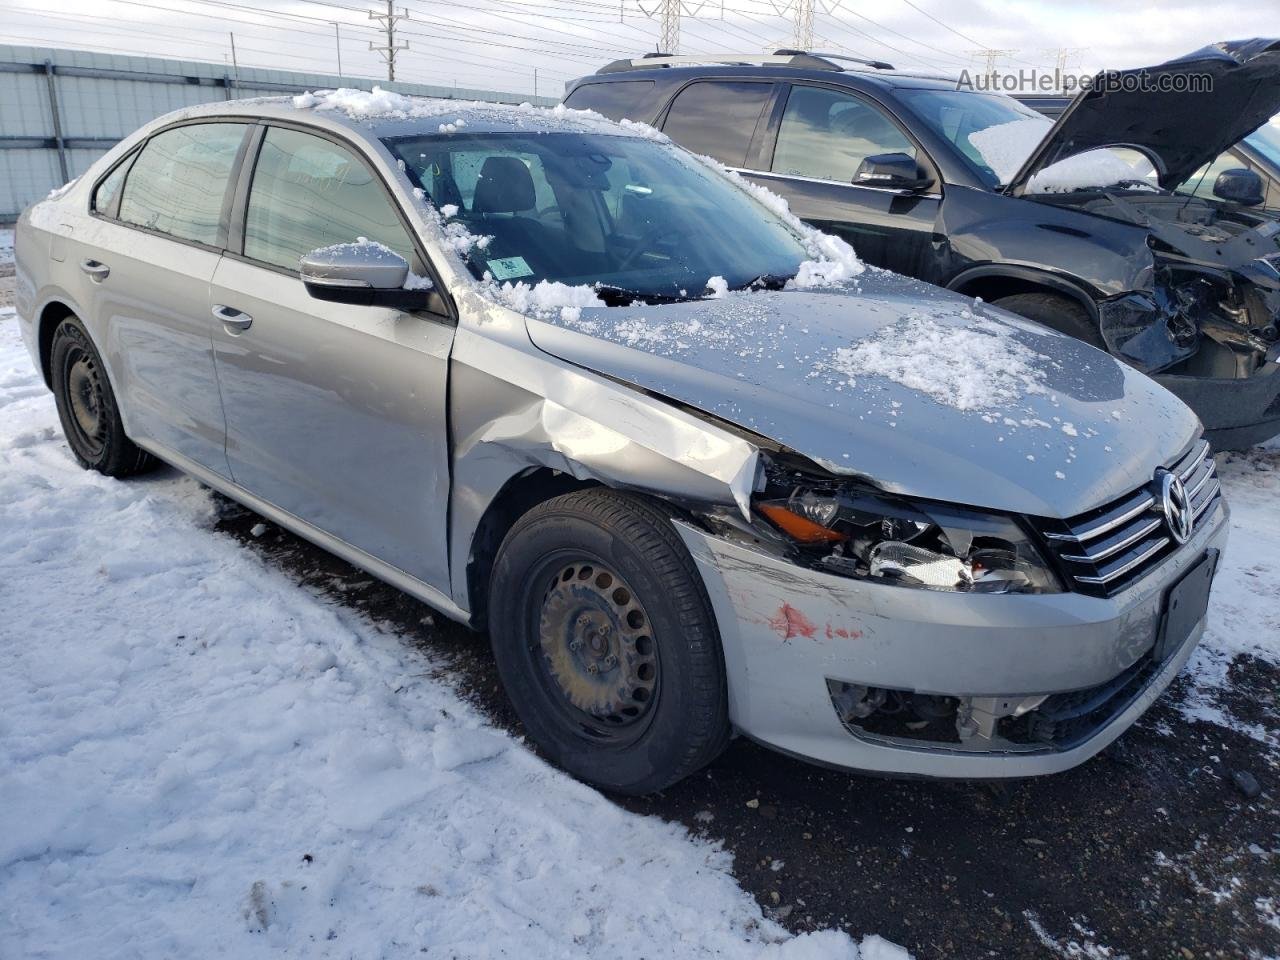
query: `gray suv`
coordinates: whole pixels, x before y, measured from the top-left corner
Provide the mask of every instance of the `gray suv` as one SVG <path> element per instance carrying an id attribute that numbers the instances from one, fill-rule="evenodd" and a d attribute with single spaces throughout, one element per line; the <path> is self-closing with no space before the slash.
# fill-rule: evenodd
<path id="1" fill-rule="evenodd" d="M 160 118 L 117 146 L 75 183 L 24 212 L 16 233 L 18 317 L 32 356 L 53 392 L 71 452 L 86 467 L 120 478 L 164 461 L 492 638 L 498 673 L 530 736 L 555 763 L 607 790 L 636 793 L 660 789 L 713 760 L 735 730 L 791 754 L 849 768 L 941 777 L 1010 777 L 1057 772 L 1089 758 L 1133 723 L 1177 673 L 1200 636 L 1228 513 L 1195 415 L 1160 386 L 1088 345 L 969 299 L 858 264 L 845 243 L 800 224 L 775 197 L 685 152 L 649 129 L 576 114 L 333 91 L 319 95 L 201 106 Z"/>

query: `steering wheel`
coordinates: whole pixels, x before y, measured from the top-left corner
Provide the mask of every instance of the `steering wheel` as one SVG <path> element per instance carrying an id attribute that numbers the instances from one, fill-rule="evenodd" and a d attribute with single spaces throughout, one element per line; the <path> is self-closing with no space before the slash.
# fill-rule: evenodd
<path id="1" fill-rule="evenodd" d="M 656 241 L 666 238 L 673 239 L 683 236 L 687 233 L 687 229 L 665 225 L 658 225 L 645 232 L 626 252 L 616 267 L 616 271 L 623 271 L 630 267 L 639 257 L 657 246 Z"/>

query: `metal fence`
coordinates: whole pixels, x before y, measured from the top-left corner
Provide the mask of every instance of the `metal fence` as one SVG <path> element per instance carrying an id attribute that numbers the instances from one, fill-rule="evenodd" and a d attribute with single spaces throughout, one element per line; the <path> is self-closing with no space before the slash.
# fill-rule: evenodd
<path id="1" fill-rule="evenodd" d="M 204 102 L 242 97 L 279 95 L 342 86 L 369 90 L 374 84 L 405 94 L 499 102 L 531 101 L 548 106 L 556 100 L 486 90 L 457 88 L 252 68 L 233 69 L 220 64 L 94 53 L 74 50 L 0 45 L 0 223 L 12 222 L 23 208 L 79 174 L 114 144 L 146 122 L 169 111 Z"/>

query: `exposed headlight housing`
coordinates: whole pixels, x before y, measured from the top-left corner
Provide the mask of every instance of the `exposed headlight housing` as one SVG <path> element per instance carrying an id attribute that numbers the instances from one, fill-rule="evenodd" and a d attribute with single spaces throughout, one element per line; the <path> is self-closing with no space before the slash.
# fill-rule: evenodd
<path id="1" fill-rule="evenodd" d="M 767 491 L 755 503 L 756 512 L 790 541 L 800 561 L 844 575 L 928 590 L 974 593 L 1053 593 L 1062 591 L 1062 585 L 1020 523 L 1012 516 L 884 495 L 852 484 L 833 488 L 799 485 L 781 498 Z"/>

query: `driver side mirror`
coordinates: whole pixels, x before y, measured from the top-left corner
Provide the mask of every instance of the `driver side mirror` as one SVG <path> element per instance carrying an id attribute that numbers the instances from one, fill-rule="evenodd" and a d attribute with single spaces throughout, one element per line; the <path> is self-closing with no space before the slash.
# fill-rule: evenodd
<path id="1" fill-rule="evenodd" d="M 300 259 L 300 276 L 309 295 L 320 300 L 355 305 L 380 306 L 407 311 L 423 309 L 442 314 L 447 313 L 442 296 L 433 288 L 405 288 L 406 281 L 410 279 L 409 266 L 405 259 L 384 245 L 374 242 L 362 242 L 337 244 L 311 251 Z"/>
<path id="2" fill-rule="evenodd" d="M 1238 203 L 1244 206 L 1256 206 L 1264 201 L 1264 185 L 1261 176 L 1253 170 L 1242 168 L 1225 170 L 1217 177 L 1213 189 L 1214 196 L 1220 199 Z"/>
<path id="3" fill-rule="evenodd" d="M 852 182 L 856 185 L 898 190 L 917 191 L 923 190 L 933 185 L 933 178 L 921 177 L 921 170 L 914 158 L 904 153 L 886 153 L 865 157 L 859 165 Z"/>

